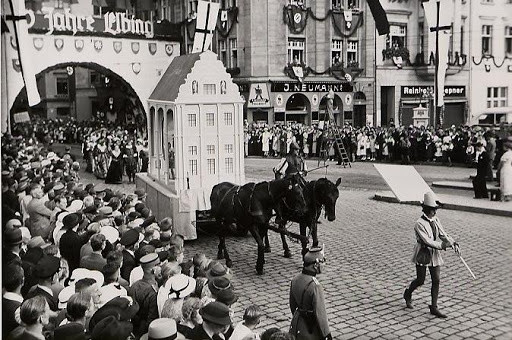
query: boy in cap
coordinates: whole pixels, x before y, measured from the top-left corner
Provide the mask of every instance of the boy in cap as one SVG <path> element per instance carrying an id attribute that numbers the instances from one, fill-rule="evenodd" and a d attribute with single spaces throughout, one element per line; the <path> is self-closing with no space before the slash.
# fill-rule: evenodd
<path id="1" fill-rule="evenodd" d="M 295 336 L 297 340 L 308 339 L 332 339 L 328 323 L 325 303 L 324 299 L 323 288 L 316 278 L 317 274 L 321 273 L 323 264 L 325 260 L 323 248 L 317 247 L 309 250 L 304 256 L 302 273 L 298 274 L 292 281 L 290 287 L 290 308 L 293 315 L 292 321 L 290 329 L 290 333 Z"/>

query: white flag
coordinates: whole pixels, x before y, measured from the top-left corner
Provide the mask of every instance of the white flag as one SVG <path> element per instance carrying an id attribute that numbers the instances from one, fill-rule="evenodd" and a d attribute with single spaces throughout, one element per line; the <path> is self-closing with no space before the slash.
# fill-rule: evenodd
<path id="1" fill-rule="evenodd" d="M 204 1 L 199 1 L 198 4 L 196 27 L 194 38 L 194 42 L 193 46 L 192 53 L 201 52 L 209 49 L 212 41 L 213 33 L 215 29 L 220 5 L 219 3 L 215 3 Z"/>
<path id="2" fill-rule="evenodd" d="M 20 59 L 20 63 L 22 68 L 22 72 L 28 98 L 29 106 L 35 106 L 41 101 L 37 86 L 34 66 L 36 62 L 33 57 L 29 52 L 31 48 L 29 44 L 32 42 L 32 38 L 29 37 L 27 20 L 22 19 L 20 20 L 15 20 L 14 23 L 18 37 L 17 42 Z M 13 9 L 14 11 L 13 16 L 26 16 L 25 1 L 12 1 Z"/>

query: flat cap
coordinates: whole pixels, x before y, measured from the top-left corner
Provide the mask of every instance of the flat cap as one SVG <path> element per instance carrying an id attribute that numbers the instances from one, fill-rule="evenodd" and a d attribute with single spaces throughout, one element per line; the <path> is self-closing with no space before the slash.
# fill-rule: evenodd
<path id="1" fill-rule="evenodd" d="M 154 253 L 150 253 L 141 257 L 140 262 L 141 266 L 145 267 L 153 265 L 156 265 L 160 263 L 159 259 L 158 254 Z"/>

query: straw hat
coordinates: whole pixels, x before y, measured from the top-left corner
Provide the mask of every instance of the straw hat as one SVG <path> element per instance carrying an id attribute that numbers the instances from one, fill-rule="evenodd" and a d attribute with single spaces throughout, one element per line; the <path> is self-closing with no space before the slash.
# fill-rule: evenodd
<path id="1" fill-rule="evenodd" d="M 436 200 L 435 194 L 432 192 L 428 192 L 424 194 L 424 199 L 422 205 L 422 206 L 427 207 L 439 209 L 438 200 Z"/>

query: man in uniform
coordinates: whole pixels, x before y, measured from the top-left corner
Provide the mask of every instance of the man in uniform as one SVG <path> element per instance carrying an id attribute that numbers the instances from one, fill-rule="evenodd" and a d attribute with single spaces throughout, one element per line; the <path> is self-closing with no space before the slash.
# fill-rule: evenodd
<path id="1" fill-rule="evenodd" d="M 307 339 L 324 339 L 328 340 L 332 339 L 329 328 L 328 323 L 324 299 L 323 288 L 316 278 L 317 274 L 321 273 L 322 266 L 325 261 L 323 249 L 318 247 L 310 249 L 304 256 L 303 263 L 303 271 L 292 280 L 290 288 L 290 307 L 293 317 L 290 329 L 290 333 L 294 335 L 296 340 Z"/>
<path id="2" fill-rule="evenodd" d="M 295 142 L 290 143 L 290 151 L 285 157 L 281 159 L 279 163 L 273 170 L 277 179 L 293 175 L 297 173 L 305 175 L 307 174 L 307 168 L 306 164 L 303 159 L 299 154 L 300 146 Z"/>

